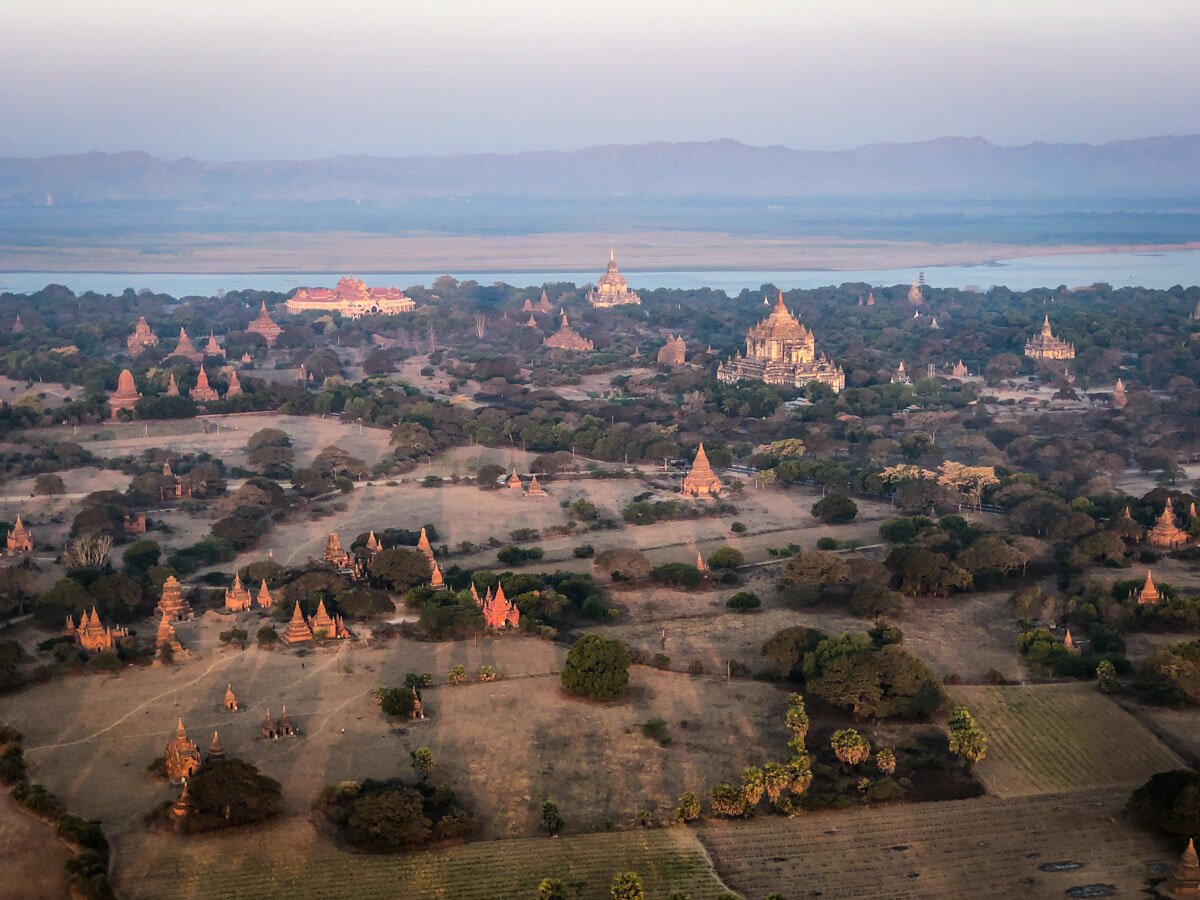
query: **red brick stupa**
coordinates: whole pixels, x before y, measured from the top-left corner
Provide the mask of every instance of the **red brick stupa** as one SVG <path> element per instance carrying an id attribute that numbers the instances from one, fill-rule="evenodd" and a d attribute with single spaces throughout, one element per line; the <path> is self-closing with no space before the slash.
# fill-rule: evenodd
<path id="1" fill-rule="evenodd" d="M 199 372 L 196 385 L 191 389 L 190 393 L 191 399 L 199 403 L 214 402 L 219 399 L 219 394 L 210 384 L 205 370 L 202 367 Z"/>
<path id="2" fill-rule="evenodd" d="M 146 318 L 141 316 L 133 332 L 127 339 L 127 349 L 131 356 L 139 355 L 148 349 L 157 345 L 159 339 L 153 332 L 147 322 Z"/>
<path id="3" fill-rule="evenodd" d="M 198 365 L 203 361 L 203 354 L 197 350 L 183 327 L 181 327 L 178 342 L 176 348 L 168 357 L 180 357 L 188 359 L 194 362 Z"/>
<path id="4" fill-rule="evenodd" d="M 716 497 L 722 489 L 722 483 L 711 467 L 704 449 L 703 443 L 700 443 L 692 468 L 682 481 L 681 488 L 681 493 L 687 496 L 702 498 Z"/>
<path id="5" fill-rule="evenodd" d="M 215 333 L 210 330 L 210 334 L 204 352 L 206 356 L 218 357 L 223 358 L 227 355 L 215 337 Z"/>
<path id="6" fill-rule="evenodd" d="M 1193 839 L 1189 838 L 1188 844 L 1171 874 L 1158 888 L 1159 893 L 1165 897 L 1174 898 L 1200 897 L 1200 860 L 1195 849 Z"/>
<path id="7" fill-rule="evenodd" d="M 175 576 L 171 575 L 166 580 L 163 585 L 160 601 L 156 608 L 156 612 L 167 616 L 173 621 L 180 621 L 193 618 L 194 613 L 188 601 L 184 598 L 181 585 Z"/>
<path id="8" fill-rule="evenodd" d="M 166 396 L 171 397 L 176 397 L 180 396 L 180 391 L 174 374 L 172 371 L 166 391 Z"/>
<path id="9" fill-rule="evenodd" d="M 229 385 L 225 395 L 227 399 L 238 396 L 243 395 L 243 389 L 236 371 L 230 371 L 229 376 Z"/>
<path id="10" fill-rule="evenodd" d="M 546 337 L 543 342 L 543 346 L 572 351 L 590 351 L 594 349 L 593 342 L 580 334 L 570 326 L 567 315 L 563 313 L 559 330 L 553 334 Z"/>
<path id="11" fill-rule="evenodd" d="M 281 637 L 282 641 L 288 644 L 295 644 L 313 641 L 313 633 L 303 615 L 298 601 L 294 608 L 293 615 L 285 631 Z"/>
<path id="12" fill-rule="evenodd" d="M 271 319 L 264 300 L 257 317 L 247 326 L 246 332 L 257 334 L 263 337 L 269 347 L 273 347 L 283 329 Z"/>
<path id="13" fill-rule="evenodd" d="M 110 396 L 108 400 L 112 418 L 117 418 L 118 411 L 123 410 L 133 413 L 137 403 L 142 398 L 137 390 L 131 370 L 125 369 L 119 375 L 117 388 Z"/>
<path id="14" fill-rule="evenodd" d="M 1171 502 L 1168 500 L 1162 513 L 1156 521 L 1154 525 L 1147 533 L 1145 542 L 1153 546 L 1168 549 L 1172 549 L 1187 544 L 1190 540 L 1190 535 L 1177 526 Z"/>

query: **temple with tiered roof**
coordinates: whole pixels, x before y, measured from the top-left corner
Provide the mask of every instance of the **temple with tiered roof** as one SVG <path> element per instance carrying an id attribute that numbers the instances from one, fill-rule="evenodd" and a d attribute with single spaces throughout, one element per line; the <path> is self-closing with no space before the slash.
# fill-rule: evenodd
<path id="1" fill-rule="evenodd" d="M 198 403 L 214 402 L 219 400 L 219 395 L 216 389 L 211 386 L 205 370 L 200 368 L 197 379 L 196 385 L 191 389 L 190 394 L 191 399 Z"/>
<path id="2" fill-rule="evenodd" d="M 138 321 L 132 333 L 126 340 L 127 349 L 131 356 L 137 356 L 158 344 L 158 338 L 153 332 L 144 316 L 141 316 Z"/>
<path id="3" fill-rule="evenodd" d="M 1024 355 L 1031 358 L 1042 360 L 1066 360 L 1075 358 L 1075 346 L 1053 335 L 1047 314 L 1040 332 L 1027 340 L 1024 351 Z"/>
<path id="4" fill-rule="evenodd" d="M 543 345 L 548 347 L 572 351 L 590 351 L 594 349 L 593 342 L 580 334 L 571 327 L 565 311 L 562 315 L 559 330 L 543 339 Z"/>
<path id="5" fill-rule="evenodd" d="M 204 355 L 200 351 L 196 349 L 190 338 L 187 334 L 185 328 L 181 326 L 180 331 L 179 338 L 175 349 L 169 354 L 167 358 L 177 357 L 186 358 L 199 365 L 203 362 Z"/>
<path id="6" fill-rule="evenodd" d="M 765 383 L 798 387 L 815 382 L 829 385 L 837 393 L 845 386 L 845 374 L 841 368 L 815 351 L 815 336 L 786 307 L 781 289 L 775 307 L 767 318 L 747 331 L 745 356 L 739 355 L 718 365 L 717 380 L 724 383 L 734 383 L 744 380 L 757 380 Z"/>
<path id="7" fill-rule="evenodd" d="M 163 585 L 160 600 L 156 607 L 156 612 L 167 616 L 171 621 L 181 621 L 193 618 L 194 613 L 188 601 L 184 598 L 181 584 L 174 575 L 169 575 Z"/>
<path id="8" fill-rule="evenodd" d="M 225 358 L 226 353 L 217 340 L 214 332 L 210 329 L 210 334 L 204 350 L 206 356 Z"/>
<path id="9" fill-rule="evenodd" d="M 91 652 L 101 652 L 115 648 L 117 643 L 128 636 L 128 630 L 121 626 L 104 627 L 94 606 L 89 616 L 86 611 L 81 614 L 79 625 L 76 627 L 70 614 L 67 615 L 63 635 L 74 640 L 78 645 Z"/>
<path id="10" fill-rule="evenodd" d="M 224 600 L 225 609 L 235 612 L 248 611 L 252 605 L 252 597 L 249 590 L 244 586 L 240 579 L 240 574 L 235 573 L 235 580 L 232 586 L 226 590 Z"/>
<path id="11" fill-rule="evenodd" d="M 1191 538 L 1189 534 L 1178 527 L 1170 500 L 1168 499 L 1163 511 L 1145 537 L 1146 543 L 1164 549 L 1173 549 L 1187 544 Z"/>
<path id="12" fill-rule="evenodd" d="M 303 614 L 299 601 L 297 601 L 294 608 L 293 614 L 281 638 L 284 643 L 293 644 L 309 642 L 313 641 L 313 633 Z"/>
<path id="13" fill-rule="evenodd" d="M 271 319 L 265 301 L 263 301 L 258 314 L 246 328 L 247 333 L 253 333 L 262 337 L 269 348 L 273 347 L 276 341 L 282 332 L 282 328 Z"/>
<path id="14" fill-rule="evenodd" d="M 472 584 L 472 594 L 484 618 L 486 627 L 497 629 L 501 629 L 507 626 L 515 628 L 519 625 L 520 613 L 516 606 L 505 597 L 503 586 L 498 584 L 494 596 L 489 586 L 485 597 L 481 598 Z"/>
<path id="15" fill-rule="evenodd" d="M 596 287 L 588 292 L 587 299 L 591 305 L 598 308 L 608 308 L 625 305 L 635 305 L 641 303 L 640 296 L 629 288 L 626 280 L 621 274 L 615 261 L 615 250 L 610 249 L 610 259 L 605 274 L 599 277 Z"/>
<path id="16" fill-rule="evenodd" d="M 701 498 L 709 498 L 718 496 L 722 489 L 722 484 L 719 478 L 712 469 L 702 442 L 697 451 L 692 467 L 681 483 L 681 493 L 686 496 Z"/>
<path id="17" fill-rule="evenodd" d="M 13 526 L 6 536 L 6 553 L 11 554 L 28 553 L 32 551 L 33 545 L 31 533 L 24 524 L 18 512 Z"/>
<path id="18" fill-rule="evenodd" d="M 1136 595 L 1137 602 L 1141 605 L 1154 605 L 1158 603 L 1162 600 L 1162 595 L 1154 583 L 1151 570 L 1147 570 L 1145 581 L 1142 588 Z"/>
<path id="19" fill-rule="evenodd" d="M 181 717 L 178 721 L 176 736 L 167 743 L 164 753 L 164 759 L 168 779 L 172 784 L 177 784 L 189 778 L 199 770 L 201 763 L 200 755 L 196 744 L 188 738 Z"/>
<path id="20" fill-rule="evenodd" d="M 389 315 L 411 312 L 415 309 L 415 302 L 398 288 L 384 287 L 367 287 L 363 281 L 352 276 L 342 276 L 333 289 L 325 288 L 301 288 L 284 303 L 287 313 L 295 314 L 313 311 L 333 312 L 348 318 L 358 318 L 363 316 L 380 314 Z"/>

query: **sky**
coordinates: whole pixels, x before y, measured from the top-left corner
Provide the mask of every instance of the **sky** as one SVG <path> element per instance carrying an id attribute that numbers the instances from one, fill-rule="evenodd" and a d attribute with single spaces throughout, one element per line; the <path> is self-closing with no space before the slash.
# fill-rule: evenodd
<path id="1" fill-rule="evenodd" d="M 0 0 L 0 157 L 142 150 L 163 157 L 220 160 L 307 159 L 346 154 L 397 156 L 578 148 L 599 144 L 732 138 L 751 144 L 834 150 L 882 141 L 915 141 L 950 135 L 982 136 L 997 143 L 1088 142 L 1200 132 L 1200 2 L 1191 0 L 494 0 Z"/>

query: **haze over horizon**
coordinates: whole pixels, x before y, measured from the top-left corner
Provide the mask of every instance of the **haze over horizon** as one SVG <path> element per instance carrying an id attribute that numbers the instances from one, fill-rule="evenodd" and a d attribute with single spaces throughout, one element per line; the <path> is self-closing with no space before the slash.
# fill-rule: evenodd
<path id="1" fill-rule="evenodd" d="M 166 159 L 299 160 L 362 154 L 385 157 L 485 153 L 731 138 L 750 145 L 829 150 L 975 134 L 1003 147 L 1038 142 L 1093 143 L 1200 132 L 1200 63 L 1191 46 L 1193 3 L 1173 0 L 1135 6 L 1114 0 L 1069 5 L 1017 0 L 968 4 L 923 0 L 898 5 L 851 1 L 835 6 L 767 1 L 738 6 L 712 1 L 567 5 L 531 0 L 494 4 L 468 0 L 456 4 L 363 2 L 353 5 L 255 0 L 232 7 L 157 4 L 142 0 L 40 2 L 9 0 L 0 13 L 0 93 L 0 157 L 29 157 L 138 150 Z"/>

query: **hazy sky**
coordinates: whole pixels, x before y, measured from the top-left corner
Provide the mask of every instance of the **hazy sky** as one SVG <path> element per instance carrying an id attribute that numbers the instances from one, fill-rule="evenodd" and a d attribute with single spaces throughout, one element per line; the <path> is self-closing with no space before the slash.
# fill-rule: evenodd
<path id="1" fill-rule="evenodd" d="M 400 155 L 578 147 L 601 143 L 733 138 L 749 143 L 820 149 L 951 135 L 980 135 L 1005 145 L 1035 141 L 1091 141 L 1200 132 L 1200 0 L 485 0 L 0 0 L 0 157 L 136 149 L 168 157 L 216 159 L 310 158 L 339 154 Z"/>

